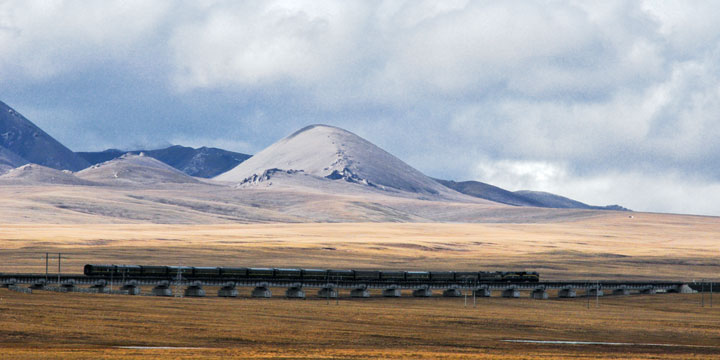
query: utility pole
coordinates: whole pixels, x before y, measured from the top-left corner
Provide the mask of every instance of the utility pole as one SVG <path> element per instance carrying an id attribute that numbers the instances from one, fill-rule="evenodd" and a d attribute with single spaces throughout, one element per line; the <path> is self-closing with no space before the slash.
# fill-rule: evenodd
<path id="1" fill-rule="evenodd" d="M 49 263 L 49 254 L 50 253 L 46 252 L 45 263 L 46 263 L 45 270 L 45 281 L 46 285 L 48 283 L 48 279 Z"/>
<path id="2" fill-rule="evenodd" d="M 58 286 L 60 286 L 61 266 L 61 253 L 58 253 Z"/>

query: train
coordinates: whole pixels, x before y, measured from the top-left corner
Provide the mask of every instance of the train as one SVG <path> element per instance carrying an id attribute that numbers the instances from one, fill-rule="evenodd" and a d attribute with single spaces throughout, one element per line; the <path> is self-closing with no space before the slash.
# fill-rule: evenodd
<path id="1" fill-rule="evenodd" d="M 196 267 L 174 266 L 144 265 L 111 265 L 85 264 L 84 269 L 84 275 L 91 277 L 100 277 L 161 278 L 174 279 L 180 276 L 187 278 L 229 280 L 233 279 L 254 280 L 345 281 L 371 281 L 436 282 L 539 282 L 539 273 L 531 271 L 434 271 L 363 270 L 300 269 L 294 268 L 257 268 L 235 267 Z"/>

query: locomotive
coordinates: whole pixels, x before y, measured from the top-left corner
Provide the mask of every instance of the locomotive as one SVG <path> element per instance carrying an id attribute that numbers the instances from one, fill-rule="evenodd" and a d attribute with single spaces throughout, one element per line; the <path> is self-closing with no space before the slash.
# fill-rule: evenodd
<path id="1" fill-rule="evenodd" d="M 341 270 L 319 269 L 273 268 L 219 267 L 196 267 L 145 265 L 109 265 L 87 264 L 84 268 L 84 275 L 91 277 L 100 277 L 105 278 L 114 277 L 175 279 L 179 276 L 194 279 L 227 280 L 281 280 L 300 281 L 304 280 L 329 281 L 372 281 L 389 282 L 393 281 L 414 282 L 539 282 L 539 276 L 538 272 L 516 271 L 499 272 L 475 271 L 408 271 L 386 270 Z"/>

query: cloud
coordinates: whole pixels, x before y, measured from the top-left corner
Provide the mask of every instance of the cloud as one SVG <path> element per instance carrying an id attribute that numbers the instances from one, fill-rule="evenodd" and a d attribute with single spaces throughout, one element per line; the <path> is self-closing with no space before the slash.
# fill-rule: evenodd
<path id="1" fill-rule="evenodd" d="M 720 51 L 719 3 L 711 1 L 507 1 L 262 1 L 101 1 L 58 0 L 42 2 L 0 1 L 0 88 L 4 97 L 37 114 L 37 121 L 73 149 L 181 142 L 192 145 L 229 146 L 245 152 L 255 151 L 309 123 L 326 123 L 344 127 L 370 139 L 426 173 L 437 177 L 483 180 L 501 186 L 570 191 L 561 193 L 594 203 L 617 202 L 641 210 L 686 211 L 681 198 L 691 199 L 703 213 L 720 212 L 704 195 L 720 182 Z M 642 195 L 643 181 L 672 188 L 655 197 Z"/>

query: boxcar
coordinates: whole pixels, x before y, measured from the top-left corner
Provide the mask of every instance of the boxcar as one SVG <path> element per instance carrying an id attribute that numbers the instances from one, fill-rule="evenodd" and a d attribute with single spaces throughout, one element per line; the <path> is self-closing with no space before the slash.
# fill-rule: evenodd
<path id="1" fill-rule="evenodd" d="M 411 281 L 425 281 L 430 279 L 430 274 L 429 272 L 417 271 L 409 271 L 407 272 L 406 273 L 406 280 Z"/>
<path id="2" fill-rule="evenodd" d="M 167 269 L 167 275 L 174 278 L 179 274 L 182 276 L 192 276 L 193 272 L 193 271 L 192 267 L 182 266 L 168 266 Z"/>
<path id="3" fill-rule="evenodd" d="M 302 273 L 300 269 L 291 269 L 281 268 L 277 268 L 275 269 L 274 270 L 274 276 L 277 278 L 284 278 L 297 279 L 301 278 Z"/>
<path id="4" fill-rule="evenodd" d="M 220 276 L 220 268 L 216 267 L 194 267 L 193 270 L 193 276 L 198 277 L 202 277 L 209 278 L 216 277 Z"/>
<path id="5" fill-rule="evenodd" d="M 405 278 L 405 272 L 403 271 L 382 271 L 381 274 L 381 279 L 384 280 L 404 280 Z"/>
<path id="6" fill-rule="evenodd" d="M 430 272 L 430 276 L 431 280 L 436 281 L 450 281 L 454 280 L 455 275 L 454 272 L 450 271 L 432 271 L 434 272 Z"/>
<path id="7" fill-rule="evenodd" d="M 360 280 L 379 280 L 380 278 L 380 271 L 370 270 L 354 270 L 355 274 L 355 279 Z"/>
<path id="8" fill-rule="evenodd" d="M 328 270 L 327 272 L 330 280 L 350 280 L 354 279 L 354 271 L 350 270 Z"/>
<path id="9" fill-rule="evenodd" d="M 317 269 L 302 269 L 302 277 L 303 279 L 312 280 L 322 280 L 327 279 L 328 275 L 328 274 L 327 270 Z"/>
<path id="10" fill-rule="evenodd" d="M 226 267 L 224 267 L 220 269 L 221 276 L 224 277 L 242 278 L 247 277 L 247 273 L 248 269 L 246 268 Z"/>
<path id="11" fill-rule="evenodd" d="M 248 271 L 248 277 L 253 278 L 262 278 L 273 277 L 274 275 L 274 269 L 270 268 L 249 268 Z"/>

